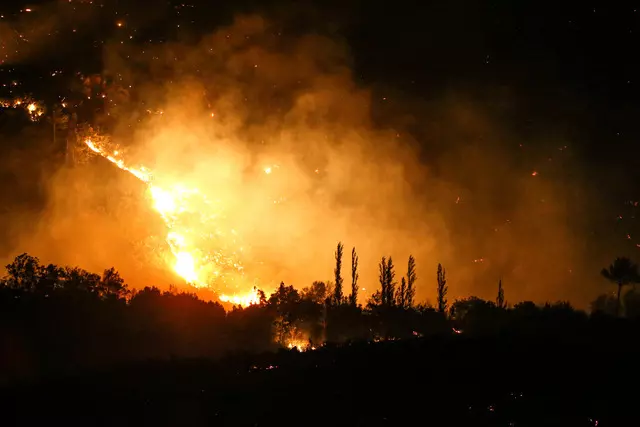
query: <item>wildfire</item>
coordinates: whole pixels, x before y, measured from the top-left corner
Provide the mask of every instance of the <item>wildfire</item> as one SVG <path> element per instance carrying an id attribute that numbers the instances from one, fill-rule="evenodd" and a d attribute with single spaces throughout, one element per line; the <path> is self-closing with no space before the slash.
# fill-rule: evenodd
<path id="1" fill-rule="evenodd" d="M 310 342 L 302 339 L 292 339 L 287 342 L 287 348 L 292 349 L 296 349 L 300 352 L 302 352 L 310 350 L 315 350 L 316 348 L 309 343 Z"/>
<path id="2" fill-rule="evenodd" d="M 223 285 L 227 289 L 232 283 L 236 289 L 245 283 L 242 264 L 239 259 L 239 253 L 243 249 L 238 245 L 235 229 L 227 232 L 220 229 L 219 225 L 224 218 L 224 211 L 217 201 L 212 200 L 199 190 L 180 183 L 172 182 L 165 183 L 161 177 L 156 175 L 144 166 L 132 167 L 123 160 L 119 151 L 111 151 L 87 138 L 85 145 L 97 154 L 108 160 L 119 168 L 130 173 L 147 185 L 147 191 L 153 207 L 163 220 L 167 228 L 166 241 L 172 253 L 172 269 L 188 283 L 198 288 Z M 246 293 L 218 294 L 221 301 L 243 306 L 259 303 L 259 292 L 255 289 Z"/>
<path id="3" fill-rule="evenodd" d="M 255 287 L 253 291 L 245 294 L 225 295 L 220 295 L 219 299 L 223 302 L 232 303 L 230 304 L 239 305 L 245 307 L 251 305 L 258 304 L 260 301 L 260 296 L 257 289 Z"/>
<path id="4" fill-rule="evenodd" d="M 30 119 L 35 122 L 39 120 L 45 111 L 43 106 L 39 103 L 31 99 L 26 97 L 10 99 L 0 99 L 0 108 L 22 108 L 26 110 L 29 115 Z"/>

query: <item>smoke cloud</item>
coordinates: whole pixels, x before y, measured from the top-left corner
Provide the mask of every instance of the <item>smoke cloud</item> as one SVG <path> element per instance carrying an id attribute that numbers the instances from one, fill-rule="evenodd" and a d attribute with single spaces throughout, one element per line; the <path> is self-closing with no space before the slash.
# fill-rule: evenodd
<path id="1" fill-rule="evenodd" d="M 462 93 L 449 93 L 426 106 L 406 94 L 380 95 L 381 89 L 366 88 L 355 82 L 348 45 L 317 34 L 288 34 L 280 24 L 255 15 L 237 17 L 233 23 L 204 38 L 196 45 L 166 43 L 157 48 L 124 46 L 115 40 L 105 48 L 105 75 L 114 81 L 109 88 L 105 122 L 112 130 L 112 139 L 130 164 L 148 166 L 164 184 L 177 183 L 200 190 L 225 211 L 214 224 L 226 233 L 223 242 L 212 238 L 202 243 L 236 251 L 245 268 L 246 286 L 254 282 L 268 289 L 283 281 L 301 288 L 316 280 L 331 280 L 336 242 L 357 248 L 360 259 L 360 286 L 369 294 L 377 288 L 377 264 L 381 256 L 393 256 L 399 278 L 405 272 L 408 255 L 414 254 L 418 267 L 418 300 L 434 300 L 436 264 L 442 263 L 447 270 L 451 299 L 472 294 L 493 300 L 501 278 L 509 301 L 570 299 L 581 306 L 593 296 L 583 288 L 594 277 L 582 237 L 582 225 L 571 218 L 585 207 L 573 189 L 580 184 L 579 173 L 565 176 L 546 165 L 566 161 L 566 169 L 579 170 L 560 154 L 550 162 L 532 151 L 484 108 Z M 114 264 L 134 287 L 179 283 L 170 270 L 162 220 L 153 210 L 143 183 L 100 158 L 58 171 L 46 184 L 47 206 L 32 226 L 20 229 L 13 253 L 27 251 L 47 261 L 76 264 L 97 271 Z M 563 141 L 549 140 L 546 145 L 556 154 Z M 345 259 L 343 276 L 348 276 L 349 259 Z M 390 112 L 379 120 L 379 111 Z"/>

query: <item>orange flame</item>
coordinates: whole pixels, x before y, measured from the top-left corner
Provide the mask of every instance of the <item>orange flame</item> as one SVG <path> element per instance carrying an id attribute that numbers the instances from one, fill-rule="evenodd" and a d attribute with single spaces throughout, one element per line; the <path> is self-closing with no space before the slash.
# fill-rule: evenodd
<path id="1" fill-rule="evenodd" d="M 39 120 L 44 114 L 45 110 L 42 104 L 31 99 L 24 97 L 26 98 L 4 99 L 0 99 L 0 108 L 24 108 L 29 115 L 30 119 L 35 122 Z"/>
<path id="2" fill-rule="evenodd" d="M 172 269 L 188 283 L 195 287 L 209 287 L 217 283 L 228 283 L 229 279 L 236 283 L 243 282 L 243 267 L 235 251 L 228 252 L 218 248 L 214 250 L 203 250 L 201 242 L 210 241 L 218 237 L 223 237 L 235 243 L 235 230 L 227 235 L 215 227 L 216 220 L 222 215 L 221 208 L 197 189 L 178 183 L 162 186 L 155 175 L 144 166 L 134 167 L 127 165 L 120 155 L 119 151 L 110 151 L 87 138 L 84 143 L 90 150 L 106 159 L 121 169 L 128 172 L 146 184 L 153 207 L 164 221 L 168 231 L 165 239 L 173 256 Z M 258 291 L 254 288 L 251 292 L 230 295 L 224 294 L 218 295 L 221 301 L 243 306 L 259 303 Z M 237 251 L 242 252 L 241 246 Z"/>

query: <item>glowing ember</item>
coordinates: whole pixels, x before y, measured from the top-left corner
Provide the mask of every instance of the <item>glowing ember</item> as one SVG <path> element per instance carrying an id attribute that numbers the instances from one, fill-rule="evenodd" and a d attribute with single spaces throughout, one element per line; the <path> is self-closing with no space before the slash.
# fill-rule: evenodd
<path id="1" fill-rule="evenodd" d="M 25 97 L 26 98 L 4 99 L 0 99 L 0 108 L 24 108 L 29 115 L 31 120 L 35 122 L 39 120 L 43 116 L 45 111 L 43 106 L 39 103 Z"/>
<path id="2" fill-rule="evenodd" d="M 241 284 L 246 284 L 243 275 L 243 267 L 237 256 L 243 248 L 236 249 L 236 232 L 225 233 L 217 227 L 224 217 L 222 208 L 197 189 L 178 183 L 165 184 L 145 167 L 133 167 L 126 164 L 118 151 L 110 151 L 89 139 L 84 142 L 93 152 L 105 158 L 121 169 L 128 172 L 146 184 L 153 208 L 159 213 L 167 228 L 166 240 L 173 256 L 171 268 L 188 283 L 196 287 L 218 287 L 222 283 L 226 288 L 232 281 L 236 289 Z M 220 293 L 219 297 L 221 301 L 243 306 L 259 303 L 258 291 L 254 289 L 247 293 L 234 293 L 230 295 Z"/>
<path id="3" fill-rule="evenodd" d="M 254 290 L 245 294 L 221 295 L 219 297 L 222 302 L 230 303 L 234 305 L 239 305 L 245 307 L 251 305 L 258 304 L 260 301 L 260 296 L 258 293 L 257 289 L 254 288 Z"/>
<path id="4" fill-rule="evenodd" d="M 296 349 L 301 352 L 307 351 L 310 350 L 315 350 L 316 348 L 315 347 L 310 345 L 309 341 L 308 341 L 301 339 L 292 339 L 287 342 L 287 348 L 292 349 Z"/>

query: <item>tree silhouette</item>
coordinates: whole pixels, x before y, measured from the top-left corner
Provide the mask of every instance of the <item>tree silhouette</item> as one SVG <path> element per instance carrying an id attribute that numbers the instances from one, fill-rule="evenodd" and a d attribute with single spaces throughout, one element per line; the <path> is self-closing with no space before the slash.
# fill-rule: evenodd
<path id="1" fill-rule="evenodd" d="M 130 293 L 129 289 L 114 267 L 104 271 L 102 277 L 77 267 L 61 267 L 51 264 L 45 266 L 41 265 L 39 259 L 26 254 L 21 254 L 15 258 L 13 262 L 6 266 L 7 275 L 3 280 L 4 285 L 11 288 L 47 296 L 51 296 L 54 292 L 81 293 L 92 294 L 102 299 L 117 299 L 126 298 Z"/>
<path id="2" fill-rule="evenodd" d="M 328 289 L 325 283 L 316 281 L 310 287 L 306 287 L 301 291 L 300 305 L 299 309 L 301 320 L 301 328 L 308 332 L 308 336 L 312 343 L 320 345 L 325 340 L 326 318 L 326 303 Z"/>
<path id="3" fill-rule="evenodd" d="M 415 260 L 411 254 L 408 261 L 407 277 L 406 298 L 406 305 L 408 308 L 412 308 L 414 304 L 415 292 L 415 283 L 417 279 Z"/>
<path id="4" fill-rule="evenodd" d="M 39 259 L 24 253 L 17 256 L 12 263 L 6 266 L 7 276 L 5 279 L 6 286 L 16 289 L 21 289 L 27 291 L 34 291 L 37 287 L 41 268 Z"/>
<path id="5" fill-rule="evenodd" d="M 367 308 L 371 311 L 375 309 L 377 307 L 382 306 L 383 303 L 382 298 L 382 292 L 379 288 L 370 296 L 367 302 Z"/>
<path id="6" fill-rule="evenodd" d="M 283 283 L 268 297 L 259 289 L 260 303 L 246 307 L 236 306 L 226 312 L 222 305 L 172 286 L 168 292 L 153 287 L 131 292 L 115 268 L 106 269 L 100 276 L 80 268 L 40 264 L 39 259 L 23 253 L 14 259 L 0 283 L 0 326 L 5 336 L 18 336 L 52 366 L 81 366 L 109 362 L 176 357 L 210 358 L 240 352 L 257 353 L 296 346 L 302 350 L 332 342 L 341 347 L 358 347 L 357 341 L 402 340 L 414 337 L 448 339 L 458 333 L 473 337 L 494 336 L 501 340 L 549 334 L 569 336 L 576 331 L 594 328 L 600 337 L 608 319 L 595 313 L 601 309 L 614 311 L 618 303 L 614 296 L 599 298 L 594 304 L 593 322 L 586 322 L 586 315 L 565 303 L 547 304 L 540 308 L 530 301 L 507 307 L 501 280 L 495 302 L 472 297 L 447 303 L 448 286 L 444 267 L 438 264 L 438 301 L 436 309 L 423 304 L 414 305 L 415 260 L 409 256 L 406 275 L 396 287 L 393 258 L 382 257 L 379 267 L 380 289 L 373 294 L 364 308 L 353 304 L 357 289 L 357 255 L 354 247 L 352 251 L 352 294 L 347 305 L 344 296 L 337 305 L 334 282 L 314 282 L 300 292 Z M 618 261 L 606 272 L 606 277 L 615 277 L 619 287 L 635 283 L 637 272 L 635 265 Z M 640 295 L 632 289 L 622 295 L 625 317 L 640 317 Z M 629 336 L 635 321 L 615 321 L 621 335 Z M 5 361 L 12 351 L 10 345 L 0 346 L 0 360 Z"/>
<path id="7" fill-rule="evenodd" d="M 328 285 L 324 282 L 316 281 L 309 287 L 303 288 L 301 293 L 301 297 L 319 305 L 324 304 L 329 292 Z"/>
<path id="8" fill-rule="evenodd" d="M 437 297 L 438 311 L 442 313 L 447 313 L 447 301 L 446 297 L 448 290 L 446 278 L 446 272 L 444 268 L 441 264 L 438 264 L 437 275 Z"/>
<path id="9" fill-rule="evenodd" d="M 496 332 L 499 325 L 496 306 L 493 302 L 484 300 L 474 296 L 456 300 L 451 306 L 450 313 L 456 327 L 466 333 L 479 333 Z"/>
<path id="10" fill-rule="evenodd" d="M 390 307 L 395 305 L 397 296 L 395 290 L 395 270 L 391 256 L 387 260 L 387 258 L 383 256 L 378 266 L 379 268 L 379 277 L 380 289 L 371 295 L 368 305 L 371 307 L 379 306 Z"/>
<path id="11" fill-rule="evenodd" d="M 84 293 L 99 295 L 101 296 L 100 287 L 101 278 L 100 276 L 77 267 L 65 267 L 65 280 L 64 287 L 67 291 L 79 294 Z"/>
<path id="12" fill-rule="evenodd" d="M 266 306 L 267 302 L 267 300 L 265 292 L 263 290 L 259 289 L 256 287 L 253 288 L 257 291 L 258 299 L 258 305 L 261 306 Z"/>
<path id="13" fill-rule="evenodd" d="M 295 332 L 295 326 L 294 324 L 298 317 L 298 308 L 300 301 L 300 296 L 297 290 L 292 285 L 286 286 L 282 281 L 278 288 L 269 298 L 268 305 L 275 313 L 274 328 L 277 342 L 284 345 L 287 341 Z"/>
<path id="14" fill-rule="evenodd" d="M 334 275 L 335 282 L 334 293 L 334 301 L 336 305 L 342 304 L 344 299 L 343 294 L 343 279 L 341 274 L 343 253 L 344 245 L 340 242 L 339 242 L 336 249 L 335 256 L 336 266 L 335 264 Z"/>
<path id="15" fill-rule="evenodd" d="M 498 285 L 498 291 L 496 299 L 496 305 L 497 307 L 502 309 L 506 308 L 506 304 L 504 296 L 504 292 L 501 279 L 500 278 Z"/>
<path id="16" fill-rule="evenodd" d="M 379 279 L 380 287 L 379 294 L 377 290 L 371 297 L 372 305 L 386 305 L 386 297 L 388 293 L 387 288 L 386 272 L 387 268 L 387 264 L 386 257 L 383 256 L 379 264 Z"/>
<path id="17" fill-rule="evenodd" d="M 403 276 L 401 279 L 401 284 L 397 292 L 396 305 L 400 307 L 401 308 L 406 308 L 406 288 L 407 290 L 406 280 Z"/>
<path id="18" fill-rule="evenodd" d="M 394 265 L 393 264 L 393 260 L 390 256 L 387 260 L 387 264 L 385 269 L 384 276 L 386 292 L 385 298 L 385 302 L 387 306 L 391 307 L 395 305 L 396 282 L 395 281 L 396 274 Z"/>
<path id="19" fill-rule="evenodd" d="M 616 316 L 619 316 L 621 303 L 621 292 L 623 287 L 632 284 L 640 283 L 640 277 L 638 273 L 638 265 L 634 263 L 627 257 L 617 257 L 614 261 L 608 268 L 602 268 L 601 275 L 618 286 L 617 294 L 616 301 L 617 299 L 616 308 Z"/>
<path id="20" fill-rule="evenodd" d="M 117 299 L 122 298 L 126 298 L 130 293 L 126 284 L 118 272 L 113 267 L 104 271 L 100 284 L 100 296 L 105 298 L 109 297 L 113 297 Z"/>
<path id="21" fill-rule="evenodd" d="M 57 290 L 61 289 L 64 278 L 64 269 L 52 264 L 45 266 L 47 267 L 42 266 L 38 268 L 38 274 L 36 290 L 46 296 L 50 295 Z"/>
<path id="22" fill-rule="evenodd" d="M 351 276 L 352 280 L 351 285 L 351 293 L 349 299 L 350 304 L 355 307 L 357 305 L 358 289 L 359 291 L 358 284 L 358 280 L 359 276 L 358 271 L 358 256 L 356 252 L 356 248 L 354 246 L 352 249 Z"/>
<path id="23" fill-rule="evenodd" d="M 608 315 L 614 316 L 616 312 L 617 301 L 614 295 L 608 294 L 601 294 L 594 300 L 590 303 L 590 307 L 591 313 L 602 313 Z"/>

